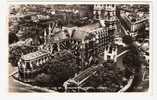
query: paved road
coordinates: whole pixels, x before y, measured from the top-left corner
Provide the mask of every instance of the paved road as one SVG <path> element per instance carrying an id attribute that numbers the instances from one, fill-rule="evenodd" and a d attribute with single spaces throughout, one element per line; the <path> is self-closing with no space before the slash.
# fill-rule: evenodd
<path id="1" fill-rule="evenodd" d="M 16 80 L 12 77 L 13 74 L 17 72 L 17 67 L 10 66 L 12 65 L 10 64 L 8 65 L 9 69 L 9 90 L 8 88 L 9 92 L 56 92 L 47 88 L 42 88 L 37 86 L 33 86 L 29 84 L 24 83 Z"/>
<path id="2" fill-rule="evenodd" d="M 28 84 L 24 84 L 20 82 L 15 80 L 14 78 L 10 76 L 9 79 L 9 92 L 55 92 L 52 90 L 50 90 L 46 88 L 36 87 L 38 86 L 32 86 Z M 148 91 L 149 86 L 149 82 L 148 80 L 146 81 L 142 81 L 140 85 L 139 83 L 139 85 L 136 89 L 132 90 L 136 92 L 141 92 Z M 123 71 L 124 67 L 122 61 L 122 59 L 124 55 L 120 57 L 119 58 L 117 62 L 117 66 L 121 68 Z M 9 63 L 9 75 L 11 75 L 17 71 L 17 67 L 12 67 Z"/>
<path id="3" fill-rule="evenodd" d="M 141 83 L 136 87 L 138 88 L 136 88 L 131 91 L 136 92 L 147 92 L 149 88 L 149 80 L 150 79 L 146 80 L 141 81 Z M 123 66 L 122 59 L 125 55 L 122 56 L 121 55 L 117 61 L 117 67 L 118 67 L 123 70 L 125 67 Z M 142 70 L 144 70 L 143 68 Z"/>
<path id="4" fill-rule="evenodd" d="M 12 77 L 9 77 L 9 92 L 52 92 L 50 93 L 54 92 L 56 92 L 47 88 L 42 88 L 37 86 L 33 86 L 29 84 L 24 83 L 16 80 Z"/>

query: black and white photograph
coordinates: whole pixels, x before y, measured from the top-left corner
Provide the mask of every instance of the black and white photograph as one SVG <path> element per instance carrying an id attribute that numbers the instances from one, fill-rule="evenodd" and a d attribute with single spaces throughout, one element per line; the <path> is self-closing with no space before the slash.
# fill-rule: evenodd
<path id="1" fill-rule="evenodd" d="M 143 93 L 149 91 L 150 87 L 150 38 L 152 34 L 150 34 L 150 4 L 144 3 L 145 4 L 133 3 L 122 4 L 109 3 L 105 3 L 99 4 L 94 3 L 88 4 L 23 4 L 9 4 L 8 25 L 8 78 L 8 92 L 13 93 L 109 93 L 138 92 Z"/>

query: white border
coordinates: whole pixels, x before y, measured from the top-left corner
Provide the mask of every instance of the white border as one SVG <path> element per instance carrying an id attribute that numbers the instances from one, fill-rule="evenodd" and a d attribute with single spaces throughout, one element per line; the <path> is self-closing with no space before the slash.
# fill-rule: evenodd
<path id="1" fill-rule="evenodd" d="M 1 55 L 0 62 L 0 76 L 2 76 L 2 78 L 0 81 L 0 90 L 3 90 L 0 93 L 4 93 L 5 96 L 10 96 L 7 98 L 11 99 L 17 96 L 21 97 L 21 96 L 25 95 L 26 96 L 37 97 L 40 99 L 41 94 L 43 98 L 43 96 L 46 98 L 60 96 L 72 96 L 70 97 L 76 96 L 78 97 L 91 96 L 93 95 L 97 97 L 102 96 L 108 97 L 115 96 L 136 96 L 136 97 L 143 96 L 150 96 L 155 95 L 156 92 L 153 90 L 157 89 L 154 84 L 155 84 L 156 79 L 155 81 L 156 68 L 152 65 L 155 65 L 155 60 L 153 63 L 153 58 L 156 58 L 152 55 L 156 54 L 155 51 L 157 51 L 157 49 L 155 45 L 155 40 L 157 43 L 157 39 L 154 39 L 156 36 L 154 29 L 155 30 L 154 20 L 155 16 L 153 12 L 155 8 L 155 6 L 154 2 L 141 0 L 137 1 L 119 0 L 113 0 L 107 3 L 119 4 L 123 4 L 121 3 L 127 4 L 131 4 L 129 3 L 136 4 L 145 4 L 149 3 L 150 5 L 150 35 L 151 33 L 150 40 L 150 71 L 151 69 L 150 78 L 150 87 L 149 92 L 145 93 L 124 93 L 69 93 L 64 94 L 64 93 L 43 93 L 34 93 L 32 94 L 28 93 L 24 94 L 18 93 L 8 93 L 8 78 L 6 77 L 8 74 L 8 68 L 7 70 L 8 64 L 8 41 L 8 34 L 5 34 L 8 32 L 7 21 L 8 10 L 9 4 L 66 4 L 64 3 L 69 4 L 90 4 L 94 3 L 102 4 L 102 0 L 100 2 L 96 1 L 92 2 L 55 2 L 26 2 L 28 1 L 22 2 L 15 2 L 15 0 L 12 2 L 7 2 L 5 1 L 1 2 L 2 6 L 0 6 L 3 11 L 3 9 L 6 10 L 1 12 L 5 15 L 1 17 L 0 23 L 0 27 L 2 27 L 2 31 L 0 34 L 0 46 L 2 46 L 0 50 L 0 57 Z M 104 4 L 105 3 L 107 2 L 104 0 Z M 123 1 L 124 2 L 119 2 L 119 1 Z M 61 98 L 64 99 L 64 98 L 65 97 Z M 128 98 L 129 97 L 125 98 L 128 99 Z M 1 85 L 2 82 L 2 87 Z M 39 0 L 35 0 L 37 1 Z M 24 97 L 23 99 L 25 99 Z M 119 97 L 118 99 L 120 99 Z M 156 17 L 157 19 L 157 16 Z"/>

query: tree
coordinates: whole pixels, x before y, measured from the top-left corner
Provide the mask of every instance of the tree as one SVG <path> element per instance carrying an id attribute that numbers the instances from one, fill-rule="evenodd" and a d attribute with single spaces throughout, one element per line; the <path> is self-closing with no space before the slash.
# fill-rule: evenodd
<path id="1" fill-rule="evenodd" d="M 133 42 L 133 40 L 131 36 L 127 35 L 125 36 L 124 36 L 122 40 L 123 42 L 124 43 L 128 45 L 132 44 Z"/>
<path id="2" fill-rule="evenodd" d="M 10 49 L 9 52 L 9 61 L 13 66 L 17 66 L 18 61 L 20 58 L 22 54 L 22 50 L 19 46 L 15 46 L 15 47 Z"/>
<path id="3" fill-rule="evenodd" d="M 134 80 L 130 88 L 129 87 L 129 91 L 132 91 L 133 88 L 138 86 L 140 84 L 142 77 L 141 69 L 142 71 L 141 66 L 140 56 L 139 55 L 134 53 L 135 52 L 129 51 L 131 52 L 127 54 L 123 59 L 123 63 L 124 63 L 126 67 L 126 72 L 125 70 L 126 75 L 124 76 L 129 77 L 131 76 L 129 75 L 134 75 Z M 136 49 L 135 47 L 134 49 Z"/>
<path id="4" fill-rule="evenodd" d="M 9 44 L 11 44 L 18 41 L 18 38 L 15 33 L 10 33 L 9 31 Z"/>
<path id="5" fill-rule="evenodd" d="M 74 77 L 75 73 L 79 70 L 77 70 L 76 61 L 75 61 L 76 59 L 74 55 L 66 51 L 64 51 L 60 53 L 55 55 L 53 59 L 44 65 L 43 64 L 44 70 L 45 75 L 42 76 L 45 77 L 45 76 L 49 78 L 45 78 L 45 79 L 45 81 L 43 81 L 44 78 L 39 77 L 41 78 L 40 79 L 41 79 L 43 80 L 39 80 L 39 79 L 38 77 L 38 82 L 45 83 L 48 85 L 55 86 L 55 87 L 62 86 L 63 83 L 70 78 Z"/>

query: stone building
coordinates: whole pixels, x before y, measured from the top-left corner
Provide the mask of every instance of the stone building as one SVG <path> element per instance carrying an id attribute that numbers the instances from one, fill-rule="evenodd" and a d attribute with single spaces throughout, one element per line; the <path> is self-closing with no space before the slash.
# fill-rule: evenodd
<path id="1" fill-rule="evenodd" d="M 101 19 L 109 18 L 116 15 L 116 5 L 114 4 L 95 4 L 94 6 L 93 13 L 95 18 L 100 20 Z"/>

